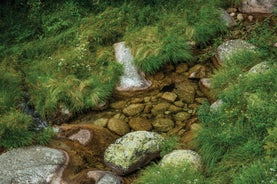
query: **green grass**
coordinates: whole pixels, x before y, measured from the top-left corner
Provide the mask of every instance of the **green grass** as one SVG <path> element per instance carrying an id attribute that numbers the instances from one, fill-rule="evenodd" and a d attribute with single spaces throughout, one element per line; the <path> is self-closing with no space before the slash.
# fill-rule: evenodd
<path id="1" fill-rule="evenodd" d="M 252 183 L 251 174 L 254 178 L 254 169 L 246 169 L 249 167 L 257 168 L 256 163 L 262 162 L 264 158 L 273 159 L 276 152 L 276 142 L 272 133 L 276 128 L 277 112 L 276 96 L 277 84 L 276 77 L 277 68 L 275 62 L 271 60 L 271 57 L 267 57 L 270 68 L 262 73 L 253 74 L 246 72 L 253 66 L 258 63 L 263 61 L 265 55 L 258 52 L 250 52 L 242 51 L 235 55 L 227 61 L 226 65 L 213 75 L 213 90 L 223 102 L 222 106 L 216 110 L 210 111 L 209 104 L 205 104 L 199 109 L 198 116 L 204 127 L 197 137 L 198 149 L 205 166 L 205 174 L 208 178 L 208 182 L 213 183 Z M 260 183 L 264 179 L 266 184 L 269 180 L 265 180 L 267 173 L 262 173 L 256 177 L 257 181 L 253 183 Z M 270 163 L 266 163 L 263 167 L 270 167 Z M 241 172 L 241 179 L 236 179 Z"/>
<path id="2" fill-rule="evenodd" d="M 175 184 L 179 183 L 186 184 L 204 184 L 204 178 L 201 174 L 201 172 L 194 169 L 191 169 L 188 165 L 184 164 L 184 165 L 181 164 L 177 166 L 172 166 L 168 165 L 161 167 L 161 166 L 157 164 L 153 164 L 149 166 L 144 170 L 143 170 L 138 180 L 136 180 L 135 184 Z"/>

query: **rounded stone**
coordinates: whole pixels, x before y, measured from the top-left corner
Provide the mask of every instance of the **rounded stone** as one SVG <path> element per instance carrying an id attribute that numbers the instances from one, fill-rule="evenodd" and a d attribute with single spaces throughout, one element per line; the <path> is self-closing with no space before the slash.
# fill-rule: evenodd
<path id="1" fill-rule="evenodd" d="M 136 131 L 144 130 L 146 131 L 150 131 L 152 129 L 152 125 L 147 119 L 139 117 L 134 118 L 130 119 L 129 124 L 132 129 Z"/>
<path id="2" fill-rule="evenodd" d="M 152 114 L 156 116 L 159 114 L 164 114 L 165 110 L 166 112 L 168 108 L 169 108 L 170 104 L 166 102 L 162 103 L 160 103 L 156 105 L 154 105 L 151 111 Z"/>
<path id="3" fill-rule="evenodd" d="M 175 121 L 183 121 L 188 120 L 191 116 L 191 114 L 187 112 L 181 112 L 177 113 L 174 117 Z"/>
<path id="4" fill-rule="evenodd" d="M 221 44 L 217 49 L 216 57 L 219 64 L 222 65 L 229 59 L 235 54 L 239 51 L 245 49 L 246 49 L 250 51 L 254 51 L 255 48 L 257 48 L 253 45 L 243 40 L 237 39 L 235 40 L 229 40 Z"/>
<path id="5" fill-rule="evenodd" d="M 85 145 L 91 140 L 92 136 L 89 130 L 84 129 L 80 129 L 82 130 L 78 130 L 80 131 L 74 134 L 69 137 L 70 140 L 75 140 L 79 142 L 80 144 Z"/>
<path id="6" fill-rule="evenodd" d="M 173 166 L 177 166 L 185 164 L 187 164 L 191 167 L 189 168 L 197 169 L 201 169 L 202 165 L 201 164 L 201 158 L 198 153 L 195 152 L 191 150 L 175 150 L 170 153 L 164 156 L 161 161 L 160 163 L 161 167 L 164 167 L 168 165 Z"/>
<path id="7" fill-rule="evenodd" d="M 131 132 L 120 138 L 115 141 L 115 143 L 110 145 L 105 151 L 104 156 L 104 160 L 105 164 L 109 167 L 116 173 L 119 175 L 125 175 L 130 173 L 144 166 L 154 159 L 158 157 L 161 150 L 161 145 L 164 139 L 160 134 L 154 132 L 140 131 L 134 131 L 136 132 Z"/>
<path id="8" fill-rule="evenodd" d="M 171 119 L 163 118 L 159 118 L 155 120 L 154 121 L 152 124 L 155 130 L 159 132 L 167 132 L 173 128 L 174 128 L 174 123 Z"/>
<path id="9" fill-rule="evenodd" d="M 101 171 L 95 170 L 97 171 L 90 171 L 87 173 L 87 177 L 93 179 L 96 184 L 123 184 L 123 180 L 122 179 L 111 172 L 105 171 Z"/>
<path id="10" fill-rule="evenodd" d="M 137 115 L 142 112 L 145 106 L 146 105 L 142 104 L 138 103 L 140 104 L 132 104 L 127 107 L 124 109 L 123 108 L 123 113 L 128 116 L 133 116 Z"/>
<path id="11" fill-rule="evenodd" d="M 130 132 L 130 130 L 129 126 L 125 121 L 115 118 L 111 118 L 108 123 L 108 126 L 106 127 L 110 128 L 108 129 L 115 133 L 121 136 L 126 134 L 126 133 Z"/>
<path id="12" fill-rule="evenodd" d="M 106 127 L 108 122 L 108 119 L 106 118 L 102 118 L 95 120 L 93 123 L 94 125 L 102 127 Z"/>
<path id="13" fill-rule="evenodd" d="M 164 95 L 161 96 L 161 98 L 170 102 L 174 102 L 176 100 L 177 96 L 175 93 L 170 92 L 166 92 L 162 94 Z"/>

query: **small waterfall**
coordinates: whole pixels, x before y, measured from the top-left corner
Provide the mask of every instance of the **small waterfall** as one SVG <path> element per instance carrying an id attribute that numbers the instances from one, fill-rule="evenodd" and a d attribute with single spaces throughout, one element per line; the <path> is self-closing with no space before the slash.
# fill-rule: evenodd
<path id="1" fill-rule="evenodd" d="M 20 105 L 21 108 L 24 113 L 28 115 L 32 116 L 33 120 L 34 120 L 35 124 L 33 128 L 34 128 L 34 130 L 38 131 L 47 127 L 48 127 L 48 125 L 46 121 L 42 120 L 40 116 L 35 111 L 35 110 L 28 105 L 28 100 L 26 99 L 24 99 L 22 103 Z"/>
<path id="2" fill-rule="evenodd" d="M 115 54 L 116 60 L 124 66 L 124 73 L 116 89 L 119 91 L 134 91 L 146 89 L 151 86 L 151 82 L 145 79 L 145 76 L 143 72 L 139 72 L 136 67 L 133 63 L 133 57 L 131 54 L 131 50 L 127 47 L 125 46 L 125 42 L 121 42 L 114 44 Z"/>

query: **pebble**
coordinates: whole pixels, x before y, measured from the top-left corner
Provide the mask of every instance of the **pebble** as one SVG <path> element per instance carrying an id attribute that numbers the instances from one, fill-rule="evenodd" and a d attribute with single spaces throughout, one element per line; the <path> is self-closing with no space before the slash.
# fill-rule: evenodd
<path id="1" fill-rule="evenodd" d="M 252 22 L 254 17 L 251 15 L 249 15 L 248 18 L 249 21 Z"/>
<path id="2" fill-rule="evenodd" d="M 231 14 L 230 12 L 230 16 L 234 17 L 236 15 L 233 11 Z"/>
<path id="3" fill-rule="evenodd" d="M 238 14 L 237 15 L 237 20 L 240 21 L 244 20 L 244 18 L 242 14 L 240 13 Z"/>

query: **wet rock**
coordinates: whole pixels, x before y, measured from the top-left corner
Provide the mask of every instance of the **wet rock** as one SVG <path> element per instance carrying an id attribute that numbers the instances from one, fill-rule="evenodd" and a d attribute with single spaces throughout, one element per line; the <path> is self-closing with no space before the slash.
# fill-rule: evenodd
<path id="1" fill-rule="evenodd" d="M 188 67 L 189 68 L 187 63 L 183 63 L 179 64 L 176 68 L 176 73 L 181 74 L 179 73 L 184 73 L 188 71 Z"/>
<path id="2" fill-rule="evenodd" d="M 101 118 L 96 120 L 91 124 L 97 125 L 95 126 L 106 127 L 107 126 L 108 120 L 107 118 Z"/>
<path id="3" fill-rule="evenodd" d="M 164 103 L 160 103 L 156 105 L 154 105 L 151 111 L 152 114 L 156 116 L 159 114 L 164 114 L 167 109 L 169 108 L 170 104 L 166 102 L 162 102 Z"/>
<path id="4" fill-rule="evenodd" d="M 195 85 L 193 83 L 186 81 L 188 82 L 184 82 L 176 85 L 176 89 L 175 92 L 181 100 L 182 100 L 187 103 L 192 103 L 194 100 L 196 91 L 195 89 Z"/>
<path id="5" fill-rule="evenodd" d="M 207 78 L 204 78 L 199 81 L 200 90 L 207 96 L 208 93 L 209 95 L 211 88 L 211 79 Z"/>
<path id="6" fill-rule="evenodd" d="M 157 120 L 156 118 L 152 124 L 154 128 L 157 132 L 166 132 L 173 128 L 174 128 L 174 123 L 171 119 L 163 118 L 157 118 Z"/>
<path id="7" fill-rule="evenodd" d="M 79 142 L 80 144 L 85 145 L 91 140 L 92 136 L 89 130 L 84 129 L 80 129 L 82 130 L 78 130 L 80 131 L 74 134 L 69 137 L 70 140 L 75 140 Z"/>
<path id="8" fill-rule="evenodd" d="M 152 129 L 152 124 L 147 119 L 139 117 L 134 118 L 130 119 L 129 124 L 129 125 L 133 130 L 138 131 L 142 130 L 149 131 Z"/>
<path id="9" fill-rule="evenodd" d="M 192 79 L 200 79 L 205 77 L 206 75 L 206 67 L 202 65 L 198 64 L 196 65 L 191 68 L 190 67 L 189 74 L 189 78 Z"/>
<path id="10" fill-rule="evenodd" d="M 132 104 L 127 107 L 123 109 L 123 113 L 128 116 L 133 116 L 137 115 L 142 112 L 145 106 L 146 105 L 142 104 L 138 103 L 140 104 Z"/>
<path id="11" fill-rule="evenodd" d="M 189 168 L 200 169 L 201 169 L 202 165 L 201 164 L 201 158 L 198 153 L 195 152 L 191 150 L 175 150 L 168 154 L 163 157 L 160 163 L 161 167 L 164 167 L 168 165 L 173 166 L 177 166 L 185 164 L 187 164 L 191 167 Z"/>
<path id="12" fill-rule="evenodd" d="M 222 9 L 220 10 L 221 16 L 221 18 L 224 22 L 227 27 L 231 27 L 236 25 L 236 23 L 233 17 L 229 15 L 230 14 L 226 11 Z"/>
<path id="13" fill-rule="evenodd" d="M 187 112 L 181 112 L 177 113 L 174 117 L 174 120 L 177 121 L 183 121 L 188 120 L 191 116 L 191 114 Z"/>
<path id="14" fill-rule="evenodd" d="M 141 103 L 145 100 L 142 98 L 134 98 L 132 99 L 131 100 L 132 105 L 133 104 Z"/>
<path id="15" fill-rule="evenodd" d="M 195 101 L 200 104 L 204 104 L 203 103 L 208 101 L 207 98 L 195 98 Z"/>
<path id="16" fill-rule="evenodd" d="M 116 140 L 115 143 L 110 145 L 106 150 L 104 154 L 104 160 L 107 166 L 111 168 L 114 172 L 120 175 L 125 175 L 130 173 L 144 166 L 149 163 L 153 159 L 159 157 L 160 147 L 163 141 L 163 137 L 157 133 L 144 131 L 136 131 L 127 134 L 124 136 Z"/>
<path id="17" fill-rule="evenodd" d="M 46 147 L 40 146 L 32 146 L 29 147 L 14 149 L 0 155 L 0 183 L 6 184 L 11 183 L 26 183 L 30 184 L 47 183 L 61 183 L 61 178 L 64 168 L 67 164 L 68 158 L 67 154 L 63 151 Z"/>
<path id="18" fill-rule="evenodd" d="M 96 184 L 123 184 L 123 180 L 119 177 L 115 175 L 111 172 L 105 171 L 90 171 L 87 173 L 87 177 L 93 179 L 95 183 Z"/>
<path id="19" fill-rule="evenodd" d="M 243 49 L 245 49 L 249 50 L 254 51 L 255 48 L 256 47 L 243 40 L 238 39 L 236 40 L 231 40 L 227 41 L 220 45 L 217 49 L 216 57 L 219 64 L 219 65 L 223 65 L 225 60 L 228 59 L 234 54 Z"/>
<path id="20" fill-rule="evenodd" d="M 182 111 L 182 108 L 174 105 L 170 105 L 168 109 L 168 111 L 170 111 L 172 113 L 176 113 Z"/>
<path id="21" fill-rule="evenodd" d="M 181 101 L 178 101 L 174 102 L 174 106 L 175 105 L 179 107 L 184 107 L 185 104 Z"/>
<path id="22" fill-rule="evenodd" d="M 126 106 L 127 102 L 123 100 L 121 101 L 114 102 L 110 104 L 110 107 L 114 109 L 122 109 Z"/>
<path id="23" fill-rule="evenodd" d="M 160 72 L 158 72 L 154 74 L 154 79 L 158 81 L 162 80 L 162 78 L 163 80 L 165 76 L 164 73 Z"/>
<path id="24" fill-rule="evenodd" d="M 167 92 L 163 93 L 163 94 L 161 98 L 170 102 L 174 102 L 176 100 L 177 96 L 175 93 L 170 92 Z"/>
<path id="25" fill-rule="evenodd" d="M 115 118 L 111 118 L 109 121 L 107 126 L 109 129 L 110 130 L 115 133 L 121 136 L 126 134 L 126 133 L 130 132 L 130 130 L 129 126 L 125 121 Z"/>
<path id="26" fill-rule="evenodd" d="M 275 0 L 243 0 L 241 7 L 238 9 L 242 12 L 245 13 L 273 13 L 276 6 L 277 1 Z"/>

